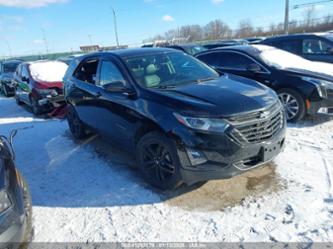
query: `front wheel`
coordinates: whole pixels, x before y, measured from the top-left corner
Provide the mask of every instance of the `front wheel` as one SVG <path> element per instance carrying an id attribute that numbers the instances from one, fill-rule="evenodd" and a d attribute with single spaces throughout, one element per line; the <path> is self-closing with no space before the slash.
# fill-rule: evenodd
<path id="1" fill-rule="evenodd" d="M 306 109 L 305 102 L 303 98 L 297 91 L 290 89 L 282 89 L 278 91 L 278 94 L 279 98 L 283 105 L 285 110 L 286 116 L 288 122 L 296 122 L 304 118 L 304 117 L 306 113 Z"/>
<path id="2" fill-rule="evenodd" d="M 10 95 L 8 92 L 8 90 L 6 86 L 7 85 L 2 84 L 2 90 L 3 94 L 7 97 L 11 96 Z"/>
<path id="3" fill-rule="evenodd" d="M 162 134 L 154 131 L 147 134 L 142 137 L 138 143 L 137 146 L 136 152 L 140 170 L 146 179 L 153 185 L 159 188 L 164 190 L 169 189 L 173 189 L 177 187 L 182 183 L 181 179 L 180 170 L 181 163 L 177 151 L 176 143 Z"/>
<path id="4" fill-rule="evenodd" d="M 40 115 L 42 113 L 41 108 L 38 104 L 37 100 L 36 100 L 33 98 L 32 97 L 30 101 L 33 114 L 36 116 Z"/>

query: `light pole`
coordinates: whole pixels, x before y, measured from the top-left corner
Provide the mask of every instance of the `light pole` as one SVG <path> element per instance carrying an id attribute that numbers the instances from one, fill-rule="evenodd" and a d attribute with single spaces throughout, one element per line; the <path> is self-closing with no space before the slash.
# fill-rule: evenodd
<path id="1" fill-rule="evenodd" d="M 289 9 L 290 11 L 289 4 L 289 0 L 285 0 L 285 13 L 284 28 L 284 33 L 287 34 L 288 34 L 289 30 Z"/>
<path id="2" fill-rule="evenodd" d="M 90 45 L 92 46 L 93 45 L 92 42 L 92 35 L 89 34 L 88 37 L 89 37 Z"/>
<path id="3" fill-rule="evenodd" d="M 112 6 L 111 8 L 113 13 L 114 21 L 114 28 L 116 40 L 117 47 L 119 47 L 119 40 L 118 35 L 117 20 L 116 13 L 114 8 Z"/>
<path id="4" fill-rule="evenodd" d="M 46 54 L 48 54 L 49 53 L 48 44 L 46 37 L 45 31 L 44 28 L 41 28 L 42 33 L 43 37 L 44 45 L 45 43 Z"/>

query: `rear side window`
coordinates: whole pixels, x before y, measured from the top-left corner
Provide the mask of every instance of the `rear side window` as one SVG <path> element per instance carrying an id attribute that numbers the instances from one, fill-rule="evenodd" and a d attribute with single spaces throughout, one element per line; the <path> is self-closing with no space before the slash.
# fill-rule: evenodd
<path id="1" fill-rule="evenodd" d="M 300 54 L 301 52 L 301 41 L 299 40 L 290 40 L 286 41 L 276 41 L 271 43 L 273 46 L 289 52 L 296 54 Z"/>
<path id="2" fill-rule="evenodd" d="M 96 59 L 89 59 L 80 64 L 74 74 L 74 77 L 79 80 L 90 84 L 96 84 L 96 78 L 99 60 L 95 58 Z"/>
<path id="3" fill-rule="evenodd" d="M 212 66 L 218 66 L 217 64 L 216 53 L 206 53 L 208 54 L 199 55 L 197 58 L 209 65 Z"/>
<path id="4" fill-rule="evenodd" d="M 113 85 L 119 87 L 120 85 L 125 86 L 125 80 L 123 76 L 117 67 L 113 62 L 109 61 L 102 61 L 101 66 L 100 80 L 99 84 L 102 86 L 109 85 L 111 88 L 112 86 Z"/>
<path id="5" fill-rule="evenodd" d="M 316 39 L 314 38 L 312 39 L 304 39 L 303 41 L 303 45 L 302 49 L 304 54 L 329 54 L 331 53 L 333 48 L 332 45 L 325 41 L 320 39 Z"/>
<path id="6" fill-rule="evenodd" d="M 215 65 L 222 68 L 239 69 L 237 70 L 241 69 L 244 70 L 248 68 L 248 66 L 256 62 L 247 57 L 243 55 L 238 53 L 228 52 L 220 52 L 215 54 L 216 58 L 216 62 Z"/>

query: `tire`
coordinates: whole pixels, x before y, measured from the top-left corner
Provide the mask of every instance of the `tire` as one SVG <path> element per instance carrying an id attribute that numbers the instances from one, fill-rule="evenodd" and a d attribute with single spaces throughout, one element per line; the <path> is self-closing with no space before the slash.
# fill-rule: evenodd
<path id="1" fill-rule="evenodd" d="M 303 119 L 306 113 L 306 106 L 305 101 L 301 94 L 294 90 L 290 89 L 280 89 L 279 91 L 278 89 L 278 94 L 279 98 L 284 106 L 288 122 L 296 122 Z"/>
<path id="2" fill-rule="evenodd" d="M 85 138 L 89 135 L 86 125 L 81 121 L 75 109 L 72 105 L 68 105 L 67 115 L 66 116 L 69 127 L 71 132 L 74 137 L 74 138 L 79 140 Z"/>
<path id="3" fill-rule="evenodd" d="M 7 97 L 10 97 L 10 93 L 9 95 L 6 85 L 2 84 L 2 90 L 3 94 Z"/>
<path id="4" fill-rule="evenodd" d="M 180 171 L 181 164 L 177 149 L 176 143 L 159 132 L 153 131 L 143 136 L 139 141 L 137 145 L 136 154 L 137 161 L 139 165 L 139 168 L 145 178 L 149 183 L 158 188 L 163 190 L 170 189 L 174 189 L 179 186 L 182 182 Z"/>
<path id="5" fill-rule="evenodd" d="M 37 99 L 36 101 L 34 98 L 30 98 L 31 108 L 34 115 L 37 116 L 41 114 L 42 113 L 41 109 L 38 105 Z"/>
<path id="6" fill-rule="evenodd" d="M 23 190 L 24 206 L 25 210 L 26 226 L 26 230 L 25 230 L 23 239 L 20 249 L 23 249 L 28 248 L 28 244 L 31 242 L 32 236 L 32 201 L 31 196 L 28 185 L 27 184 L 24 178 L 20 175 L 23 185 Z"/>
<path id="7" fill-rule="evenodd" d="M 15 100 L 17 104 L 18 105 L 22 105 L 23 103 L 19 98 L 19 96 L 15 94 Z"/>

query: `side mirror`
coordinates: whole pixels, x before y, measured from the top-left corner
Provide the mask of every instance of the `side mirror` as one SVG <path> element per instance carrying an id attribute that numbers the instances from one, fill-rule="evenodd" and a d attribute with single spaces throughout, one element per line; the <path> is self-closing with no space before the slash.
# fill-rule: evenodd
<path id="1" fill-rule="evenodd" d="M 254 63 L 252 64 L 251 64 L 245 69 L 250 72 L 256 73 L 261 71 L 261 68 L 258 64 Z"/>
<path id="2" fill-rule="evenodd" d="M 103 85 L 103 87 L 107 92 L 118 93 L 123 93 L 129 96 L 132 96 L 136 94 L 136 93 L 132 88 L 126 87 L 124 82 L 122 81 L 116 81 L 111 83 Z"/>

